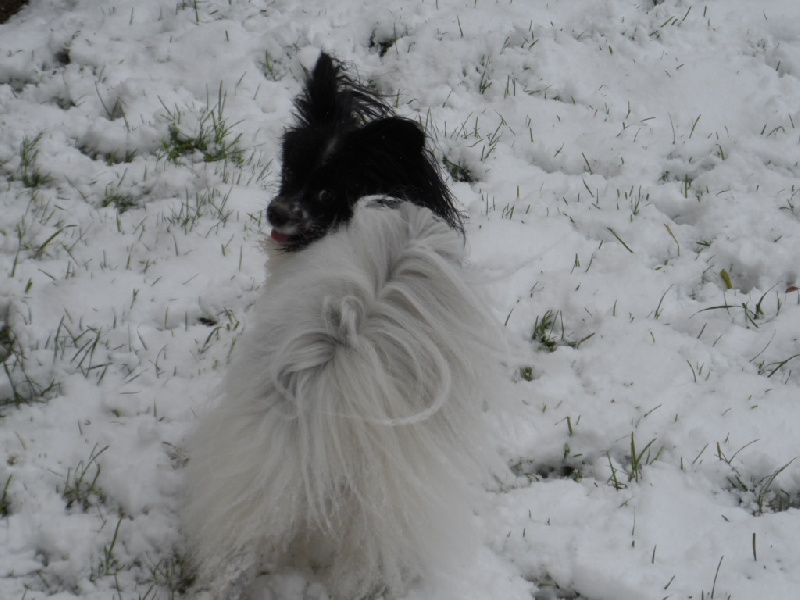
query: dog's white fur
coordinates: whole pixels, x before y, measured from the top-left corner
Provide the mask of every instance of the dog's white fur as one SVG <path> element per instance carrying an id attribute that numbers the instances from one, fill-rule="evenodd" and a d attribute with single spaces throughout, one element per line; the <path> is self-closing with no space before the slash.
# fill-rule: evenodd
<path id="1" fill-rule="evenodd" d="M 288 567 L 312 569 L 335 598 L 359 598 L 382 592 L 400 593 L 415 579 L 441 567 L 473 543 L 470 499 L 474 486 L 499 464 L 487 441 L 482 413 L 495 390 L 499 335 L 496 324 L 464 275 L 464 240 L 428 210 L 404 202 L 389 208 L 371 199 L 361 200 L 350 223 L 297 253 L 268 250 L 270 275 L 222 384 L 222 402 L 200 421 L 189 442 L 188 492 L 185 524 L 200 576 L 218 600 L 240 597 L 259 570 Z"/>

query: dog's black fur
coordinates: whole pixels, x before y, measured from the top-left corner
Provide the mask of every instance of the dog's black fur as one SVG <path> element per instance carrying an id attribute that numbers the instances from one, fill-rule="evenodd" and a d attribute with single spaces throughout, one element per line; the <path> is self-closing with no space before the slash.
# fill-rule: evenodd
<path id="1" fill-rule="evenodd" d="M 348 76 L 339 62 L 323 51 L 307 81 L 304 90 L 296 100 L 296 124 L 285 133 L 282 146 L 283 164 L 280 190 L 267 209 L 268 220 L 273 228 L 272 237 L 287 251 L 298 251 L 352 218 L 354 204 L 363 196 L 384 195 L 428 208 L 450 226 L 463 234 L 462 218 L 426 144 L 426 136 L 420 125 L 409 119 L 398 116 L 379 96 Z"/>

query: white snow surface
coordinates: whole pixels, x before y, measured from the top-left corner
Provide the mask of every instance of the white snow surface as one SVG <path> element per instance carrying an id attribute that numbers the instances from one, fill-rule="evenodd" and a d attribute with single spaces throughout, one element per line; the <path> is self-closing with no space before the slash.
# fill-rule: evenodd
<path id="1" fill-rule="evenodd" d="M 486 488 L 475 518 L 483 544 L 479 556 L 411 589 L 408 599 L 550 599 L 631 600 L 702 598 L 781 600 L 800 596 L 800 459 L 800 313 L 800 4 L 795 0 L 542 1 L 230 0 L 34 0 L 0 30 L 0 598 L 164 599 L 181 597 L 190 574 L 180 523 L 184 438 L 199 414 L 217 400 L 214 391 L 265 278 L 259 242 L 269 233 L 262 212 L 278 185 L 280 135 L 292 118 L 292 100 L 321 48 L 331 52 L 429 130 L 437 154 L 459 181 L 448 180 L 466 213 L 470 262 L 483 277 L 495 312 L 516 349 L 507 401 L 514 415 L 489 423 L 516 478 Z M 226 125 L 213 149 L 239 147 L 242 159 L 206 160 L 199 150 L 169 159 L 170 130 L 194 135 Z M 259 591 L 263 599 L 325 598 L 325 591 L 305 573 L 274 573 Z"/>

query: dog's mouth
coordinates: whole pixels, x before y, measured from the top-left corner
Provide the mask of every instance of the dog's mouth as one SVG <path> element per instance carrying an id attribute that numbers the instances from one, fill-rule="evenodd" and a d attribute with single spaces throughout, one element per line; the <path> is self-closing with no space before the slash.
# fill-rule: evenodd
<path id="1" fill-rule="evenodd" d="M 294 240 L 294 236 L 281 232 L 277 229 L 273 228 L 270 235 L 271 239 L 277 243 L 281 245 L 285 245 L 289 244 Z"/>

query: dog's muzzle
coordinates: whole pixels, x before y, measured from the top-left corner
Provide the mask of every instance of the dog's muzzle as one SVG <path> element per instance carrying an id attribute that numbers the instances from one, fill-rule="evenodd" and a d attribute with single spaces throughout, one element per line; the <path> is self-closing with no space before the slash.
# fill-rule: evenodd
<path id="1" fill-rule="evenodd" d="M 266 213 L 269 224 L 273 227 L 272 238 L 279 243 L 287 243 L 297 236 L 302 234 L 309 226 L 308 222 L 309 218 L 307 211 L 302 208 L 299 203 L 289 198 L 278 196 L 267 207 Z"/>

